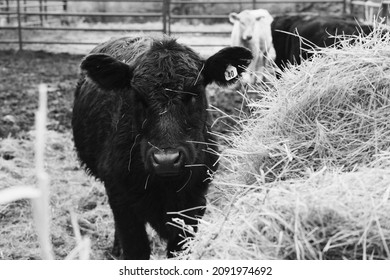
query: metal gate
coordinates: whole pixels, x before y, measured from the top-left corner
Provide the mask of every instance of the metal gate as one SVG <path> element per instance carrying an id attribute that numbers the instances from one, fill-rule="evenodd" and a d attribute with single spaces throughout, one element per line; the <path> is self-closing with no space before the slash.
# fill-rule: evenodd
<path id="1" fill-rule="evenodd" d="M 93 32 L 123 32 L 128 30 L 124 28 L 100 27 L 87 28 L 45 24 L 52 19 L 84 17 L 121 18 L 142 18 L 147 20 L 154 18 L 161 22 L 161 28 L 150 28 L 144 27 L 138 30 L 144 32 L 159 32 L 167 34 L 178 34 L 182 33 L 191 34 L 202 34 L 229 35 L 231 31 L 209 31 L 205 30 L 201 31 L 172 31 L 172 22 L 180 20 L 204 20 L 227 19 L 227 14 L 216 14 L 212 11 L 207 11 L 211 13 L 199 15 L 189 14 L 179 14 L 171 12 L 179 5 L 198 5 L 202 4 L 227 5 L 240 4 L 252 9 L 260 8 L 260 5 L 266 4 L 307 3 L 329 3 L 342 5 L 343 12 L 349 11 L 353 11 L 354 5 L 358 5 L 366 7 L 373 2 L 367 1 L 327 0 L 270 0 L 212 1 L 197 0 L 191 1 L 169 0 L 146 0 L 142 1 L 130 0 L 102 0 L 98 1 L 94 0 L 6 0 L 0 0 L 0 18 L 3 22 L 3 26 L 0 25 L 0 31 L 5 30 L 16 33 L 15 39 L 2 39 L 0 36 L 0 44 L 17 44 L 21 51 L 26 44 L 63 44 L 86 45 L 95 45 L 100 42 L 87 41 L 53 40 L 27 39 L 23 32 L 34 31 L 61 31 L 76 32 L 80 31 Z M 67 9 L 70 2 L 115 2 L 140 3 L 148 4 L 153 3 L 159 6 L 159 12 L 117 12 L 113 13 L 107 12 L 72 12 Z M 387 16 L 388 10 L 388 4 L 385 2 L 372 4 L 374 8 L 382 9 L 382 16 Z M 202 43 L 197 46 L 217 46 L 214 44 Z M 36 20 L 32 23 L 27 19 L 35 16 Z M 13 20 L 14 24 L 10 24 Z"/>

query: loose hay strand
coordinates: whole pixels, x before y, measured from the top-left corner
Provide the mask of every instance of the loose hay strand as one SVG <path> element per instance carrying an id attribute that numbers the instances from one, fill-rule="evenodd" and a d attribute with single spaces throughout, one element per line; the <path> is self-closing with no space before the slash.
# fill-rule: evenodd
<path id="1" fill-rule="evenodd" d="M 36 128 L 35 151 L 35 162 L 37 178 L 37 186 L 41 192 L 41 196 L 35 199 L 32 199 L 32 207 L 35 225 L 38 236 L 39 243 L 41 247 L 42 259 L 54 259 L 54 256 L 51 243 L 50 230 L 50 223 L 49 194 L 50 176 L 46 173 L 44 165 L 44 157 L 46 133 L 47 98 L 47 86 L 42 83 L 39 87 L 39 105 L 35 120 Z"/>
<path id="2" fill-rule="evenodd" d="M 24 147 L 24 144 L 19 145 L 15 145 L 16 142 L 26 143 L 18 139 L 2 139 L 0 148 L 0 152 L 5 151 L 13 150 L 17 151 L 19 164 L 23 158 L 23 166 L 35 165 L 35 171 L 31 172 L 36 179 L 36 186 L 26 186 L 28 185 L 14 186 L 0 190 L 0 204 L 7 204 L 18 200 L 27 199 L 31 200 L 34 227 L 36 232 L 40 250 L 40 255 L 42 259 L 55 259 L 52 245 L 50 205 L 49 197 L 50 179 L 45 167 L 45 157 L 47 137 L 46 124 L 47 102 L 47 89 L 46 85 L 39 85 L 39 107 L 36 113 L 35 130 L 32 134 L 34 139 L 34 148 L 29 147 Z M 89 259 L 91 243 L 88 237 L 82 238 L 78 232 L 77 226 L 73 228 L 76 230 L 77 246 L 66 258 L 71 259 L 78 255 L 80 259 Z M 21 148 L 34 151 L 34 164 L 24 160 L 25 156 Z M 27 232 L 30 231 L 26 228 L 22 229 Z"/>

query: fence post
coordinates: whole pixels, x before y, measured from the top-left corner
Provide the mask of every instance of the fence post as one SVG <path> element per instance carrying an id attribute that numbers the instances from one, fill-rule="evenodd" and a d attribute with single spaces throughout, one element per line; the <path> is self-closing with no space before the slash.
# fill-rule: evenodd
<path id="1" fill-rule="evenodd" d="M 67 0 L 63 0 L 63 11 L 65 11 L 66 12 L 68 7 L 67 2 Z"/>
<path id="2" fill-rule="evenodd" d="M 163 9 L 162 7 L 163 13 L 163 33 L 166 34 L 170 35 L 170 0 L 163 0 Z"/>
<path id="3" fill-rule="evenodd" d="M 381 4 L 380 13 L 380 17 L 384 19 L 384 23 L 387 24 L 388 20 L 389 7 L 389 3 L 386 3 L 382 2 Z"/>
<path id="4" fill-rule="evenodd" d="M 343 3 L 343 14 L 345 15 L 347 12 L 347 6 L 346 8 L 347 4 L 347 0 L 344 0 Z"/>
<path id="5" fill-rule="evenodd" d="M 256 8 L 256 0 L 252 0 L 252 7 L 254 11 Z"/>
<path id="6" fill-rule="evenodd" d="M 354 12 L 354 6 L 352 2 L 352 0 L 349 0 L 349 11 L 351 15 L 354 15 L 355 10 Z"/>
<path id="7" fill-rule="evenodd" d="M 166 34 L 167 29 L 166 24 L 167 26 L 166 15 L 166 0 L 163 0 L 162 5 L 162 25 L 163 23 L 162 30 L 163 34 Z"/>
<path id="8" fill-rule="evenodd" d="M 171 9 L 170 2 L 172 0 L 167 0 L 167 29 L 168 35 L 171 35 L 171 17 L 170 19 L 171 11 L 170 13 Z"/>
<path id="9" fill-rule="evenodd" d="M 44 0 L 39 0 L 39 12 L 42 13 L 43 11 L 43 3 L 42 1 Z M 40 21 L 40 25 L 43 26 L 43 15 L 41 14 L 39 15 Z"/>
<path id="10" fill-rule="evenodd" d="M 24 8 L 23 9 L 24 13 L 28 12 L 27 11 L 27 6 L 26 8 L 27 2 L 28 1 L 24 0 L 23 3 Z M 27 15 L 24 15 L 24 22 L 27 22 Z"/>
<path id="11" fill-rule="evenodd" d="M 9 4 L 9 0 L 6 0 L 6 6 L 5 10 L 7 13 L 10 11 Z M 11 15 L 7 14 L 6 18 L 7 16 L 7 24 L 11 23 L 10 22 L 10 16 Z"/>
<path id="12" fill-rule="evenodd" d="M 22 0 L 17 0 L 17 14 L 18 30 L 18 35 L 19 47 L 19 51 L 21 51 L 23 50 L 22 33 L 21 19 L 20 8 L 20 1 Z"/>
<path id="13" fill-rule="evenodd" d="M 49 20 L 48 19 L 47 13 L 48 11 L 47 0 L 43 0 L 44 2 L 44 6 L 43 6 L 45 14 L 45 21 Z"/>

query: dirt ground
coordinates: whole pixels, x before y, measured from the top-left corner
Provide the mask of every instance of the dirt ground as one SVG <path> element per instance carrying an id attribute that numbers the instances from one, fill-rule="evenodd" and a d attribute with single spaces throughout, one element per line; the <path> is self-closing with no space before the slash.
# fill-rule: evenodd
<path id="1" fill-rule="evenodd" d="M 5 137 L 10 134 L 13 136 L 21 136 L 24 132 L 32 129 L 34 122 L 34 113 L 37 108 L 38 100 L 38 87 L 39 83 L 46 83 L 49 88 L 48 102 L 49 114 L 49 124 L 48 129 L 64 132 L 70 128 L 71 107 L 73 91 L 77 81 L 78 65 L 82 56 L 78 55 L 63 54 L 53 54 L 39 51 L 37 52 L 30 51 L 20 52 L 10 50 L 6 51 L 0 51 L 0 102 L 1 106 L 0 115 L 0 137 Z"/>
<path id="2" fill-rule="evenodd" d="M 91 259 L 111 259 L 110 250 L 113 239 L 113 223 L 104 188 L 102 184 L 87 176 L 80 168 L 75 154 L 72 140 L 70 123 L 72 111 L 73 93 L 78 77 L 78 67 L 82 56 L 63 53 L 52 53 L 40 51 L 28 51 L 0 50 L 0 190 L 19 185 L 30 185 L 35 183 L 34 166 L 34 117 L 38 102 L 38 84 L 45 83 L 49 86 L 48 101 L 48 135 L 46 151 L 46 167 L 51 179 L 51 194 L 50 201 L 52 220 L 51 236 L 56 258 L 64 259 L 76 245 L 70 217 L 72 212 L 76 216 L 82 234 L 91 239 Z M 39 249 L 33 224 L 29 202 L 24 199 L 8 204 L 0 206 L 0 259 L 40 259 Z M 211 85 L 208 89 L 211 104 L 219 109 L 212 112 L 217 121 L 214 127 L 217 132 L 226 133 L 237 128 L 231 116 L 226 118 L 226 114 L 239 118 L 245 105 L 245 101 L 237 92 L 237 88 L 221 89 Z M 154 253 L 151 258 L 157 259 L 165 256 L 164 250 L 154 233 L 150 231 L 150 235 L 154 236 L 152 244 Z"/>

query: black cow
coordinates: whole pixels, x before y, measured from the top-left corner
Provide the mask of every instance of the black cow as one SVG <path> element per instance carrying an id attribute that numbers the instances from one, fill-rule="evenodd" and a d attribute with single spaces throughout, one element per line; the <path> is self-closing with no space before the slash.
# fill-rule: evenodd
<path id="1" fill-rule="evenodd" d="M 115 222 L 115 237 L 113 253 L 125 259 L 147 259 L 151 256 L 149 242 L 144 224 L 149 223 L 167 243 L 168 257 L 172 257 L 174 252 L 182 249 L 183 239 L 193 234 L 196 229 L 197 219 L 203 215 L 206 201 L 205 196 L 210 180 L 211 174 L 216 171 L 218 158 L 214 139 L 210 132 L 205 86 L 213 82 L 223 86 L 233 83 L 235 79 L 252 60 L 251 51 L 241 47 L 229 47 L 221 50 L 206 60 L 202 60 L 194 51 L 171 38 L 164 36 L 159 38 L 142 36 L 135 38 L 122 38 L 111 40 L 96 47 L 81 63 L 82 74 L 75 93 L 72 124 L 75 145 L 79 158 L 88 173 L 104 182 Z"/>
<path id="2" fill-rule="evenodd" d="M 313 48 L 320 47 L 328 47 L 337 44 L 338 39 L 333 35 L 356 35 L 360 34 L 367 35 L 372 31 L 372 26 L 361 23 L 351 17 L 346 16 L 328 15 L 323 15 L 310 13 L 305 14 L 291 14 L 275 16 L 271 26 L 273 42 L 276 53 L 276 57 L 275 62 L 278 67 L 282 69 L 289 63 L 301 64 L 301 59 L 307 59 L 311 57 Z M 297 37 L 297 33 L 301 38 Z"/>

